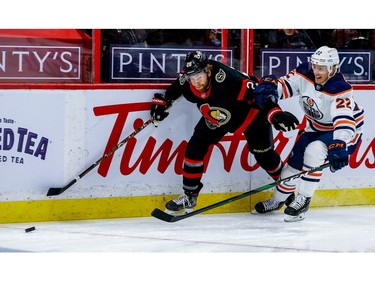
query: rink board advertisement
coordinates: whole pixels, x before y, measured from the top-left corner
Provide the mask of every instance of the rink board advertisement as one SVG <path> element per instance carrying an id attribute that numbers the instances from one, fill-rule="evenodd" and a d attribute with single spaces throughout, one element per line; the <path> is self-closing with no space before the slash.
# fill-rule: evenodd
<path id="1" fill-rule="evenodd" d="M 262 69 L 261 76 L 272 74 L 278 76 L 282 76 L 289 72 L 300 64 L 309 61 L 314 51 L 295 49 L 286 51 L 283 49 L 261 49 L 261 61 Z M 372 55 L 372 51 L 344 50 L 338 50 L 340 57 L 340 70 L 344 75 L 348 82 L 355 82 L 370 83 L 372 75 L 371 71 Z"/>
<path id="2" fill-rule="evenodd" d="M 111 81 L 116 82 L 135 82 L 139 81 L 148 82 L 171 82 L 175 80 L 177 75 L 180 71 L 182 65 L 187 53 L 196 50 L 198 46 L 194 48 L 172 48 L 158 47 L 154 48 L 148 47 L 147 48 L 122 45 L 111 45 Z M 227 65 L 232 66 L 233 62 L 233 50 L 227 49 L 217 49 L 201 47 L 200 50 L 206 53 L 209 59 L 220 61 L 225 60 Z"/>
<path id="3" fill-rule="evenodd" d="M 57 182 L 63 180 L 64 162 L 64 116 L 65 108 L 64 95 L 56 95 L 51 91 L 33 91 L 32 93 L 26 90 L 9 91 L 0 91 L 1 100 L 0 111 L 0 175 L 1 180 L 0 185 L 1 201 L 5 200 L 22 199 L 32 199 L 34 194 L 38 193 L 37 187 L 44 186 L 47 180 L 53 180 Z"/>
<path id="4" fill-rule="evenodd" d="M 89 82 L 87 75 L 84 75 L 87 69 L 91 69 L 91 61 L 88 57 L 91 52 L 91 39 L 88 35 L 77 29 L 0 29 L 0 81 L 13 83 L 26 82 L 32 83 L 45 82 L 43 83 L 56 82 L 60 83 L 67 82 Z"/>
<path id="5" fill-rule="evenodd" d="M 36 81 L 46 79 L 56 81 L 81 81 L 81 57 L 82 47 L 66 46 L 10 46 L 0 45 L 1 54 L 0 59 L 0 69 L 1 71 L 0 80 L 13 81 Z"/>
<path id="6" fill-rule="evenodd" d="M 0 117 L 0 202 L 24 202 L 28 204 L 35 202 L 54 202 L 54 207 L 39 207 L 47 212 L 55 212 L 58 204 L 65 212 L 79 205 L 83 198 L 93 202 L 92 212 L 103 213 L 95 199 L 100 199 L 113 209 L 117 202 L 122 205 L 122 198 L 141 200 L 151 208 L 156 207 L 157 198 L 169 198 L 181 193 L 183 156 L 186 145 L 200 116 L 196 107 L 182 98 L 174 103 L 167 118 L 156 127 L 150 124 L 125 143 L 109 157 L 99 163 L 98 166 L 63 193 L 55 197 L 46 197 L 49 187 L 63 187 L 132 133 L 150 118 L 151 99 L 155 90 L 101 90 L 1 90 Z M 216 145 L 212 147 L 206 160 L 206 169 L 202 180 L 204 187 L 201 194 L 209 196 L 217 194 L 242 193 L 272 182 L 268 175 L 260 168 L 247 150 L 245 141 L 242 135 L 228 134 Z M 364 106 L 366 116 L 365 131 L 362 142 L 355 154 L 351 156 L 349 167 L 335 173 L 326 170 L 321 181 L 320 190 L 372 189 L 374 185 L 374 172 L 375 133 L 370 126 L 375 117 L 374 111 L 365 107 L 375 103 L 375 97 L 371 90 L 355 90 L 355 99 Z M 287 157 L 296 137 L 296 132 L 282 134 L 274 130 L 275 145 L 283 160 Z M 281 108 L 292 112 L 301 119 L 302 113 L 295 105 L 298 100 L 290 99 L 280 102 Z M 145 216 L 150 214 L 148 209 L 141 214 Z M 67 219 L 62 215 L 52 219 Z"/>

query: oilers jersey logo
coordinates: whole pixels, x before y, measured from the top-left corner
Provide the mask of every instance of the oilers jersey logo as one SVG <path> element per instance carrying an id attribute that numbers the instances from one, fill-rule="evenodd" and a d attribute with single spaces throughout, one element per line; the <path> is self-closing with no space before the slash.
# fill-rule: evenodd
<path id="1" fill-rule="evenodd" d="M 200 106 L 200 110 L 206 121 L 206 125 L 211 129 L 215 129 L 229 122 L 231 115 L 229 111 L 223 108 L 217 107 L 210 107 L 210 105 L 206 103 Z"/>
<path id="2" fill-rule="evenodd" d="M 302 96 L 302 100 L 304 112 L 311 117 L 316 120 L 319 120 L 323 118 L 323 114 L 317 105 L 315 101 L 311 97 L 307 96 Z"/>

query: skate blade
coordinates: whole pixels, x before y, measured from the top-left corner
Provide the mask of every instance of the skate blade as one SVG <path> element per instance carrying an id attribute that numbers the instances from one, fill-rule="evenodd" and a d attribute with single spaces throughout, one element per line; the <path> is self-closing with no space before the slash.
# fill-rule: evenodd
<path id="1" fill-rule="evenodd" d="M 287 222 L 292 222 L 301 221 L 305 219 L 305 213 L 302 213 L 296 216 L 286 215 L 285 214 L 284 221 Z"/>
<path id="2" fill-rule="evenodd" d="M 188 213 L 190 213 L 194 210 L 192 209 L 183 209 L 179 211 L 174 211 L 166 209 L 165 208 L 165 213 L 175 216 L 179 216 L 187 214 Z"/>
<path id="3" fill-rule="evenodd" d="M 260 215 L 264 216 L 268 215 L 272 215 L 280 213 L 280 211 L 281 207 L 280 209 L 276 209 L 276 210 L 269 211 L 262 213 L 261 213 L 257 211 L 255 210 L 257 209 L 253 209 L 250 213 L 256 215 Z"/>
<path id="4" fill-rule="evenodd" d="M 278 214 L 281 212 L 276 211 L 278 210 L 274 211 L 271 211 L 263 213 L 260 213 L 255 210 L 254 210 L 250 212 L 252 214 L 250 215 L 261 216 L 273 216 Z"/>
<path id="5" fill-rule="evenodd" d="M 263 213 L 261 213 L 257 211 L 255 210 L 257 209 L 253 209 L 251 212 L 252 215 L 269 215 L 273 213 L 275 212 L 273 211 Z"/>

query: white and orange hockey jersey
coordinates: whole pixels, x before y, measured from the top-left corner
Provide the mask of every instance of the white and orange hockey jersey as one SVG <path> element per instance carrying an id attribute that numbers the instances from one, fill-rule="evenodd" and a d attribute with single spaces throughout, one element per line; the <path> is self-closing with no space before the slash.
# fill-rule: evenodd
<path id="1" fill-rule="evenodd" d="M 287 75 L 279 78 L 278 91 L 280 100 L 298 96 L 300 105 L 305 115 L 307 121 L 305 130 L 306 132 L 333 131 L 333 139 L 343 140 L 350 146 L 357 142 L 363 130 L 364 118 L 364 109 L 354 101 L 352 86 L 347 82 L 342 74 L 338 72 L 332 77 L 322 86 L 314 82 L 314 76 L 310 63 L 303 63 Z"/>

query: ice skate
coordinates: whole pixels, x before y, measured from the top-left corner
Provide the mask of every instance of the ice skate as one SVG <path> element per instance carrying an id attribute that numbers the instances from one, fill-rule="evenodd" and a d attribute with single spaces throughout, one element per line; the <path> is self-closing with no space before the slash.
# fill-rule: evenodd
<path id="1" fill-rule="evenodd" d="M 305 214 L 309 208 L 310 200 L 311 202 L 311 197 L 306 197 L 300 194 L 297 195 L 297 196 L 284 211 L 285 215 L 284 220 L 286 222 L 291 222 L 300 221 L 304 219 L 305 218 Z"/>
<path id="2" fill-rule="evenodd" d="M 253 213 L 263 214 L 281 209 L 284 204 L 286 204 L 287 207 L 293 201 L 295 197 L 294 193 L 291 193 L 286 200 L 281 202 L 275 200 L 273 197 L 267 200 L 259 202 L 255 205 L 255 210 L 254 208 Z"/>
<path id="3" fill-rule="evenodd" d="M 165 204 L 166 208 L 165 212 L 174 215 L 180 215 L 192 212 L 194 207 L 196 206 L 197 200 L 197 196 L 182 194 L 176 199 L 170 201 Z"/>

